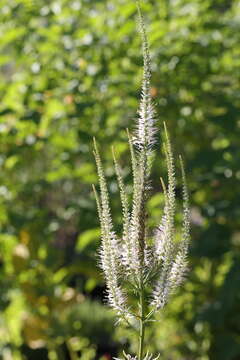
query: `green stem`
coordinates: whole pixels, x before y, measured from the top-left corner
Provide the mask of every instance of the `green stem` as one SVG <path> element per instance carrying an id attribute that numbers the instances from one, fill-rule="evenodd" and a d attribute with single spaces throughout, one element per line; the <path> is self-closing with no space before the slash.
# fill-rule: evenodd
<path id="1" fill-rule="evenodd" d="M 144 342 L 145 328 L 144 309 L 144 293 L 143 284 L 141 284 L 140 293 L 140 318 L 139 323 L 140 321 L 139 336 L 139 345 L 138 356 L 138 360 L 143 360 L 144 352 Z"/>

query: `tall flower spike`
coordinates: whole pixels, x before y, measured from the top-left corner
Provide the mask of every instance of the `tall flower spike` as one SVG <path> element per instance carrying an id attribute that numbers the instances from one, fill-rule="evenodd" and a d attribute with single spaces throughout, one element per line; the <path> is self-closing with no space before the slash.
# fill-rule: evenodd
<path id="1" fill-rule="evenodd" d="M 183 229 L 182 240 L 184 243 L 186 247 L 186 252 L 188 249 L 188 248 L 190 240 L 190 213 L 189 198 L 187 184 L 184 166 L 184 165 L 181 155 L 180 158 L 180 163 L 182 176 L 183 190 Z"/>
<path id="2" fill-rule="evenodd" d="M 120 317 L 126 317 L 128 313 L 125 296 L 119 284 L 120 266 L 120 262 L 119 247 L 117 238 L 113 228 L 111 215 L 109 203 L 109 199 L 107 187 L 99 153 L 95 140 L 94 141 L 94 154 L 96 162 L 100 185 L 100 200 L 94 188 L 101 225 L 101 237 L 102 239 L 100 251 L 100 264 L 105 276 L 107 288 L 107 295 L 110 306 L 115 309 Z"/>
<path id="3" fill-rule="evenodd" d="M 154 357 L 146 352 L 144 348 L 144 341 L 145 327 L 156 311 L 164 307 L 169 300 L 171 294 L 183 281 L 187 267 L 187 253 L 190 236 L 189 205 L 184 166 L 180 157 L 183 187 L 183 220 L 180 244 L 175 244 L 175 226 L 176 196 L 175 191 L 176 185 L 174 159 L 166 125 L 164 124 L 165 135 L 164 152 L 166 157 L 168 181 L 166 186 L 161 178 L 165 202 L 162 219 L 155 233 L 152 246 L 150 243 L 152 239 L 148 239 L 147 218 L 147 203 L 149 192 L 149 181 L 153 148 L 155 141 L 155 116 L 151 96 L 150 85 L 151 71 L 149 49 L 146 32 L 139 1 L 137 0 L 137 5 L 143 52 L 143 78 L 138 120 L 133 138 L 128 132 L 133 178 L 133 190 L 132 203 L 130 208 L 121 170 L 113 150 L 113 159 L 119 188 L 122 207 L 123 229 L 120 243 L 113 229 L 107 186 L 99 153 L 94 141 L 94 150 L 100 186 L 100 198 L 94 189 L 101 226 L 101 245 L 100 254 L 101 264 L 106 280 L 109 304 L 117 311 L 119 316 L 136 329 L 136 322 L 139 322 L 139 343 L 137 356 L 123 354 L 125 360 L 157 360 L 160 356 Z M 128 284 L 128 289 L 134 289 L 137 305 L 133 302 L 130 314 L 122 287 Z M 152 289 L 151 304 L 148 303 L 148 295 Z M 133 323 L 128 320 L 131 316 L 135 317 Z"/>
<path id="4" fill-rule="evenodd" d="M 143 70 L 142 91 L 139 112 L 139 116 L 137 124 L 137 130 L 135 135 L 134 142 L 140 149 L 144 148 L 145 151 L 150 150 L 155 142 L 155 137 L 154 137 L 156 130 L 154 126 L 155 124 L 155 113 L 151 98 L 150 88 L 151 70 L 151 63 L 150 58 L 148 41 L 144 22 L 140 6 L 139 1 L 136 1 L 137 5 L 139 18 L 139 24 L 140 32 L 142 40 L 143 62 Z"/>
<path id="5" fill-rule="evenodd" d="M 190 219 L 189 202 L 188 189 L 187 191 L 186 178 L 185 174 L 184 165 L 180 155 L 180 163 L 182 176 L 183 192 L 183 216 L 182 233 L 182 237 L 177 254 L 173 263 L 171 269 L 169 276 L 169 284 L 172 292 L 174 292 L 178 286 L 180 286 L 184 280 L 187 270 L 188 263 L 187 261 L 187 257 L 190 238 Z"/>
<path id="6" fill-rule="evenodd" d="M 161 181 L 165 199 L 164 213 L 160 227 L 161 227 L 156 234 L 155 242 L 156 250 L 156 255 L 157 257 L 156 262 L 161 264 L 159 275 L 153 291 L 152 297 L 152 301 L 151 305 L 153 306 L 155 311 L 156 311 L 164 307 L 168 300 L 170 291 L 170 285 L 168 279 L 169 274 L 172 260 L 172 249 L 171 226 L 169 198 L 167 192 L 165 184 L 161 177 Z"/>
<path id="7" fill-rule="evenodd" d="M 153 145 L 155 142 L 154 135 L 155 131 L 154 126 L 155 121 L 154 114 L 154 110 L 151 98 L 150 89 L 150 83 L 151 73 L 149 49 L 146 31 L 141 11 L 139 2 L 137 2 L 139 21 L 139 26 L 142 40 L 143 58 L 143 70 L 142 91 L 139 112 L 139 116 L 137 122 L 136 131 L 133 138 L 133 143 L 137 151 L 136 155 L 130 139 L 130 146 L 133 169 L 137 169 L 137 176 L 134 175 L 133 196 L 133 204 L 131 216 L 130 237 L 131 251 L 132 255 L 131 270 L 133 276 L 139 280 L 144 269 L 145 247 L 146 229 L 145 225 L 146 221 L 146 204 L 149 187 L 150 161 L 150 155 Z M 132 173 L 136 174 L 136 170 Z"/>
<path id="8" fill-rule="evenodd" d="M 171 269 L 169 280 L 171 284 L 171 290 L 174 291 L 184 280 L 187 270 L 187 264 L 188 266 L 187 257 L 190 238 L 190 218 L 189 203 L 189 199 L 186 181 L 184 166 L 181 156 L 180 157 L 180 163 L 182 176 L 183 196 L 183 216 L 182 233 L 182 237 L 176 257 Z"/>
<path id="9" fill-rule="evenodd" d="M 131 255 L 130 232 L 130 215 L 129 208 L 128 199 L 121 172 L 121 170 L 115 155 L 114 149 L 112 148 L 113 159 L 114 161 L 115 170 L 117 177 L 120 194 L 120 196 L 122 207 L 123 228 L 122 241 L 123 239 L 122 248 L 122 256 L 121 254 L 123 266 L 129 271 L 131 262 L 132 262 Z"/>
<path id="10" fill-rule="evenodd" d="M 165 123 L 164 122 L 165 137 L 164 150 L 167 162 L 168 180 L 168 188 L 167 190 L 164 183 L 161 179 L 164 193 L 165 201 L 164 214 L 160 225 L 157 230 L 155 238 L 156 254 L 156 262 L 161 262 L 162 266 L 162 270 L 153 292 L 153 297 L 152 304 L 157 310 L 163 307 L 167 303 L 171 290 L 171 285 L 169 278 L 171 271 L 174 258 L 174 227 L 175 205 L 175 186 L 176 188 L 175 169 L 171 144 Z"/>
<path id="11" fill-rule="evenodd" d="M 170 209 L 171 223 L 172 229 L 170 230 L 174 231 L 174 225 L 175 205 L 175 192 L 176 184 L 175 171 L 174 160 L 171 143 L 169 137 L 167 128 L 165 122 L 164 123 L 164 129 L 165 133 L 166 143 L 164 143 L 164 147 L 167 164 L 168 176 L 168 198 Z"/>
<path id="12" fill-rule="evenodd" d="M 131 157 L 132 174 L 133 176 L 133 186 L 135 189 L 137 182 L 137 173 L 138 169 L 137 160 L 135 155 L 133 142 L 132 137 L 130 134 L 128 129 L 127 128 L 127 133 L 129 146 Z"/>
<path id="13" fill-rule="evenodd" d="M 157 229 L 155 237 L 156 257 L 156 262 L 163 261 L 169 265 L 169 261 L 172 255 L 173 246 L 174 228 L 175 204 L 175 190 L 176 184 L 175 173 L 175 169 L 173 156 L 171 144 L 165 123 L 164 122 L 165 137 L 164 150 L 167 164 L 168 180 L 168 188 L 167 190 L 162 178 L 161 180 L 164 193 L 165 203 L 164 209 L 164 213 L 160 224 Z"/>
<path id="14" fill-rule="evenodd" d="M 172 153 L 169 137 L 167 137 L 166 153 L 168 166 L 169 187 L 167 192 L 164 183 L 163 184 L 164 193 L 166 198 L 166 192 L 167 194 L 167 198 L 165 205 L 165 211 L 161 225 L 156 238 L 156 245 L 158 245 L 156 249 L 157 257 L 161 256 L 160 260 L 162 260 L 162 271 L 153 293 L 153 298 L 152 305 L 157 309 L 155 310 L 162 308 L 168 301 L 170 294 L 175 291 L 178 286 L 183 282 L 187 271 L 187 256 L 190 237 L 190 223 L 189 200 L 188 191 L 187 189 L 185 172 L 182 159 L 180 156 L 180 163 L 182 176 L 183 190 L 183 214 L 182 239 L 179 245 L 176 255 L 174 255 L 173 238 L 174 225 L 175 191 L 175 180 Z M 168 216 L 170 221 L 168 226 Z"/>

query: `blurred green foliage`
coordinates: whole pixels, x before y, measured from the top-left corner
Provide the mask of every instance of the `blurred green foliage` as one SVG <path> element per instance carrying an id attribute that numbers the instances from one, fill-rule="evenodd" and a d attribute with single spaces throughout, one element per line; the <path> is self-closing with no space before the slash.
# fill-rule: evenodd
<path id="1" fill-rule="evenodd" d="M 142 62 L 139 37 L 136 30 L 134 1 L 60 0 L 1 0 L 0 13 L 0 205 L 0 287 L 0 355 L 3 360 L 44 359 L 103 359 L 107 360 L 129 344 L 129 330 L 115 328 L 112 314 L 102 305 L 104 290 L 102 278 L 96 264 L 96 251 L 99 244 L 99 227 L 90 184 L 97 181 L 92 152 L 92 137 L 97 136 L 106 164 L 114 213 L 117 221 L 122 222 L 110 149 L 113 144 L 124 168 L 126 181 L 131 185 L 125 128 L 133 129 L 139 95 Z M 240 88 L 239 84 L 240 52 L 240 2 L 236 0 L 149 0 L 142 4 L 147 19 L 153 64 L 152 95 L 155 101 L 161 130 L 163 119 L 167 122 L 176 153 L 183 153 L 186 161 L 192 204 L 192 242 L 189 278 L 182 290 L 149 330 L 148 339 L 149 349 L 153 352 L 160 351 L 163 359 L 236 360 L 240 358 L 240 232 L 239 186 Z M 159 176 L 166 171 L 157 151 L 153 179 L 153 197 L 149 203 L 151 225 L 156 224 L 161 214 L 162 196 L 157 194 L 160 189 Z M 136 346 L 133 340 L 130 350 Z"/>

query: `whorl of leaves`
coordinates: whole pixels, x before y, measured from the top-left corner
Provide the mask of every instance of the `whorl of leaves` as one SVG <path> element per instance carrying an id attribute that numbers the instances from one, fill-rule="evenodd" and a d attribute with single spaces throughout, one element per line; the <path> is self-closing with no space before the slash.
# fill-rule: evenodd
<path id="1" fill-rule="evenodd" d="M 126 354 L 123 350 L 123 353 L 124 359 L 114 358 L 114 360 L 137 360 L 137 357 L 136 356 L 134 357 L 128 354 Z M 144 358 L 143 360 L 158 360 L 160 356 L 160 353 L 157 357 L 153 358 L 153 355 L 152 355 L 148 353 L 147 353 Z"/>

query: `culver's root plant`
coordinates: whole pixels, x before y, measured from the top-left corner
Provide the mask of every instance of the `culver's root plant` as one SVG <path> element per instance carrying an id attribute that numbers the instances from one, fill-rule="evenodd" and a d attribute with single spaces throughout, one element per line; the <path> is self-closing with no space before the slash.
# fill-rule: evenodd
<path id="1" fill-rule="evenodd" d="M 176 185 L 174 160 L 169 136 L 165 124 L 164 129 L 165 136 L 164 145 L 168 176 L 167 184 L 161 179 L 165 202 L 162 218 L 153 235 L 147 227 L 147 212 L 146 205 L 151 188 L 150 181 L 152 159 L 156 141 L 155 114 L 150 92 L 150 85 L 151 71 L 149 49 L 145 27 L 139 3 L 137 3 L 140 31 L 142 40 L 143 56 L 143 71 L 142 90 L 137 123 L 133 135 L 128 135 L 133 177 L 133 192 L 131 202 L 126 191 L 120 166 L 113 151 L 113 159 L 119 188 L 122 207 L 122 233 L 119 237 L 114 230 L 109 201 L 108 191 L 101 159 L 97 145 L 94 139 L 94 150 L 100 186 L 100 196 L 94 188 L 101 229 L 100 265 L 105 277 L 107 289 L 107 296 L 109 304 L 116 312 L 119 320 L 137 329 L 139 336 L 138 354 L 134 357 L 123 352 L 125 360 L 157 360 L 160 355 L 154 358 L 146 352 L 144 342 L 145 328 L 156 312 L 162 309 L 168 302 L 171 295 L 183 281 L 187 270 L 187 255 L 190 235 L 189 204 L 184 167 L 180 156 L 180 165 L 182 177 L 183 199 L 181 241 L 176 241 L 175 215 L 176 209 L 175 189 Z M 130 305 L 129 298 L 131 291 L 137 300 L 138 306 Z"/>

